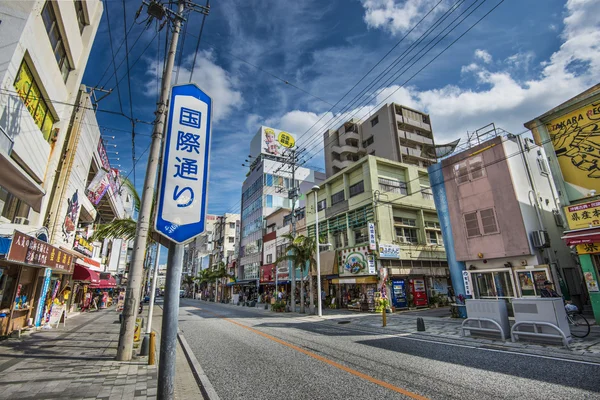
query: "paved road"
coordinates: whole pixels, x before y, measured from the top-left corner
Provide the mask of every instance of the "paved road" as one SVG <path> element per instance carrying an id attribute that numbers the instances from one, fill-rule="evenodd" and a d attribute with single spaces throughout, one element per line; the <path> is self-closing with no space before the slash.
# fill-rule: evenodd
<path id="1" fill-rule="evenodd" d="M 325 321 L 318 321 L 313 317 L 300 317 L 237 306 L 210 303 L 182 298 L 180 316 L 180 328 L 221 399 L 397 399 L 401 398 L 462 399 L 581 399 L 600 398 L 600 365 L 531 356 L 436 343 L 400 334 L 383 335 L 370 332 L 363 327 L 353 327 L 352 323 L 342 325 Z"/>

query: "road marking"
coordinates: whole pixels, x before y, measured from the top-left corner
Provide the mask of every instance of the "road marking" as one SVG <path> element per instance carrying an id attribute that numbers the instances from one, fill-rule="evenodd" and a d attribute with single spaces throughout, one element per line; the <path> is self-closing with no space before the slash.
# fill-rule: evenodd
<path id="1" fill-rule="evenodd" d="M 417 400 L 428 400 L 428 398 L 398 387 L 384 381 L 377 379 L 353 369 L 328 359 L 315 353 L 277 338 L 273 336 L 238 322 L 232 319 L 223 316 L 208 310 L 196 307 L 198 309 L 216 316 L 235 325 L 239 326 L 263 337 L 304 354 L 320 361 L 375 384 Z"/>

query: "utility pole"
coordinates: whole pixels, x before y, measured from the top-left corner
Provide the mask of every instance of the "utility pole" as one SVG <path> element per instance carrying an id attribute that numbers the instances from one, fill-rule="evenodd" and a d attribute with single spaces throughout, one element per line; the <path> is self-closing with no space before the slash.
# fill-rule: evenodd
<path id="1" fill-rule="evenodd" d="M 296 235 L 296 224 L 295 205 L 298 195 L 298 189 L 296 185 L 295 175 L 296 171 L 297 158 L 297 154 L 296 147 L 290 150 L 291 154 L 289 158 L 290 159 L 292 180 L 292 188 L 288 192 L 288 198 L 292 200 L 291 214 L 292 228 L 292 236 L 295 237 Z M 290 269 L 291 293 L 290 300 L 291 298 L 291 311 L 295 313 L 295 303 L 296 273 L 296 266 L 292 264 L 292 268 Z M 299 297 L 302 298 L 302 295 Z"/>
<path id="2" fill-rule="evenodd" d="M 127 288 L 117 354 L 117 361 L 128 361 L 132 360 L 134 333 L 140 295 L 143 267 L 150 225 L 152 217 L 151 213 L 158 167 L 162 144 L 164 127 L 171 84 L 171 78 L 184 11 L 186 0 L 179 0 L 177 15 L 169 9 L 157 2 L 146 3 L 150 16 L 158 19 L 174 17 L 174 28 L 166 63 L 163 73 L 160 101 L 157 106 L 155 123 L 151 141 L 151 145 L 149 155 L 136 230 L 136 234 Z"/>

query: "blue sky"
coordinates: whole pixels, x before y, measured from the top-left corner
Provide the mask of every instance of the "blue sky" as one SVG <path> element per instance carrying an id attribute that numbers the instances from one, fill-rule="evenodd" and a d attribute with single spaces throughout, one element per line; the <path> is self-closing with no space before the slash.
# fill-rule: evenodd
<path id="1" fill-rule="evenodd" d="M 380 103 L 394 101 L 429 112 L 437 143 L 448 141 L 492 122 L 514 133 L 522 132 L 524 123 L 598 82 L 600 74 L 600 21 L 597 17 L 600 0 L 507 0 L 404 86 L 399 86 L 502 0 L 343 0 L 323 1 L 259 0 L 248 1 L 220 0 L 212 3 L 198 52 L 193 80 L 213 97 L 214 107 L 208 208 L 210 213 L 239 212 L 241 185 L 247 171 L 242 165 L 248 153 L 250 140 L 262 123 L 298 134 L 298 145 L 310 149 L 308 165 L 323 166 L 321 137 L 325 128 L 336 128 L 345 117 L 366 118 Z M 134 24 L 128 39 L 130 65 L 139 60 L 131 70 L 131 99 L 134 118 L 151 122 L 157 98 L 156 72 L 161 68 L 165 45 L 165 29 L 157 36 L 153 25 L 144 32 L 145 24 Z M 108 0 L 83 81 L 85 85 L 117 89 L 113 73 L 107 14 L 109 18 L 114 51 L 124 42 L 123 4 L 122 0 Z M 117 146 L 118 156 L 111 154 L 111 160 L 133 179 L 131 125 L 127 119 L 99 111 L 98 119 L 104 135 Z M 188 81 L 202 16 L 191 13 L 182 49 L 183 53 L 179 84 Z M 414 65 L 395 77 L 395 72 L 431 39 L 464 10 L 474 11 L 452 32 Z M 139 160 L 135 168 L 136 186 L 141 189 L 146 166 L 151 126 L 136 124 L 135 152 Z M 415 50 L 376 86 L 367 85 L 396 58 L 418 43 L 419 37 L 450 9 L 455 11 Z M 128 115 L 130 106 L 125 61 L 117 73 L 123 111 Z M 405 39 L 346 98 L 341 97 L 405 35 Z M 120 111 L 118 94 L 116 90 L 99 104 L 101 110 Z M 125 24 L 128 30 L 141 1 L 127 0 Z M 124 60 L 124 46 L 116 55 L 117 66 Z M 409 34 L 411 28 L 432 9 L 431 13 Z M 286 84 L 273 75 L 291 83 L 301 90 Z M 144 10 L 137 22 L 142 22 L 146 15 Z M 101 82 L 100 77 L 107 68 L 108 72 Z"/>

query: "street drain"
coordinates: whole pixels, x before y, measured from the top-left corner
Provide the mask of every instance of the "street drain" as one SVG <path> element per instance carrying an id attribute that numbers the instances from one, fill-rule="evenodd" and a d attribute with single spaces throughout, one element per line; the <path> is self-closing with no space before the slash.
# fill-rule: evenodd
<path id="1" fill-rule="evenodd" d="M 348 324 L 352 321 L 347 320 L 343 320 L 345 321 L 339 321 L 336 323 L 341 324 Z"/>

